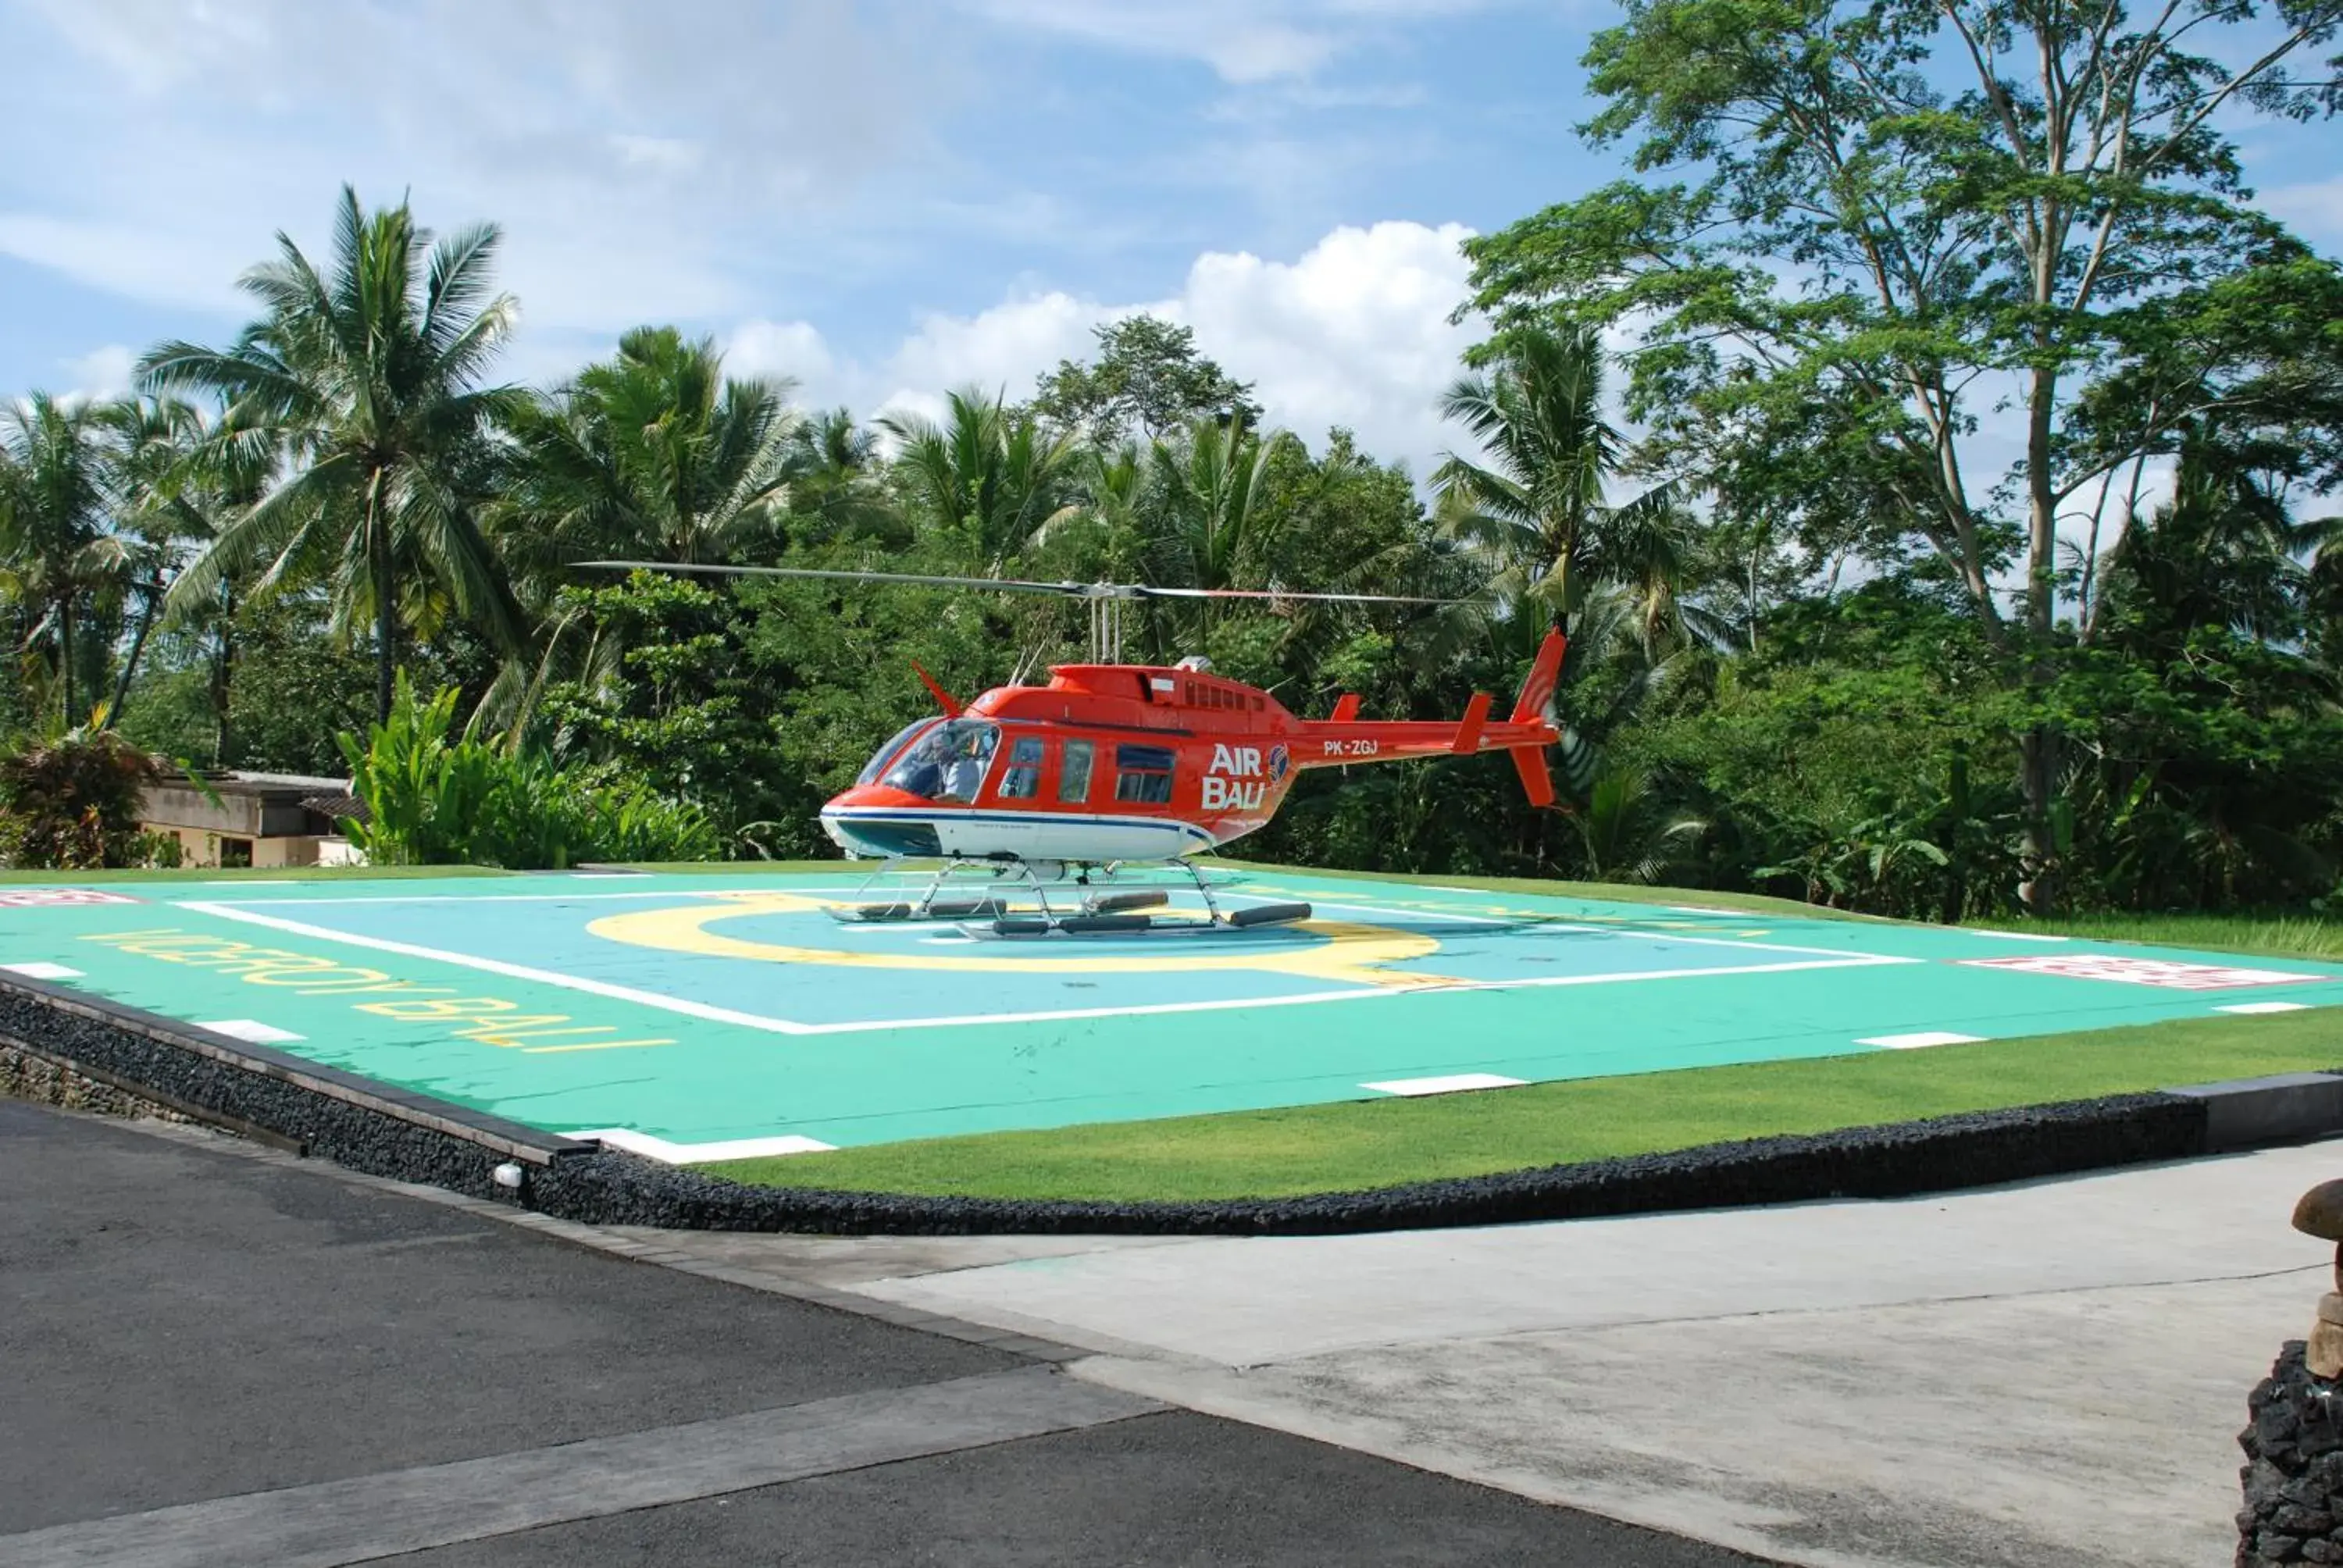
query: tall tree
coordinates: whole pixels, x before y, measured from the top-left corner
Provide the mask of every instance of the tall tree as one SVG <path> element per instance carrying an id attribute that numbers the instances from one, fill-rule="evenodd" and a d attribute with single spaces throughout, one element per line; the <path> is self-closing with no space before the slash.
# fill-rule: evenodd
<path id="1" fill-rule="evenodd" d="M 481 383 L 518 317 L 511 297 L 490 294 L 490 270 L 499 234 L 492 225 L 471 226 L 434 244 L 405 204 L 367 213 L 347 186 L 336 215 L 332 266 L 323 274 L 280 232 L 278 260 L 251 269 L 240 282 L 265 312 L 225 351 L 175 340 L 149 351 L 140 368 L 149 388 L 215 395 L 226 404 L 228 425 L 274 431 L 285 448 L 284 476 L 266 495 L 232 521 L 171 588 L 172 610 L 214 597 L 224 579 L 257 569 L 263 593 L 322 579 L 330 586 L 339 628 L 373 621 L 378 717 L 389 717 L 401 631 L 440 593 L 509 654 L 524 642 L 523 618 L 478 523 L 491 431 L 518 416 L 528 401 L 519 388 Z"/>
<path id="2" fill-rule="evenodd" d="M 798 420 L 787 402 L 787 383 L 727 378 L 712 339 L 687 340 L 671 326 L 628 331 L 612 357 L 587 367 L 565 389 L 517 421 L 518 482 L 508 508 L 510 543 L 561 559 L 606 554 L 682 564 L 720 563 L 755 541 L 774 539 L 778 510 L 786 492 Z"/>
<path id="3" fill-rule="evenodd" d="M 947 417 L 942 426 L 912 415 L 884 416 L 879 425 L 900 443 L 895 467 L 896 477 L 918 518 L 960 564 L 981 573 L 997 575 L 1029 545 L 1061 507 L 1079 451 L 1072 435 L 1047 427 L 1033 416 L 970 388 L 949 394 Z"/>
<path id="4" fill-rule="evenodd" d="M 67 729 L 82 722 L 82 697 L 102 675 L 97 643 L 79 637 L 87 613 L 100 598 L 118 595 L 131 557 L 112 526 L 118 483 L 101 409 L 91 404 L 66 405 L 39 391 L 0 410 L 0 447 L 8 471 L 0 475 L 0 580 L 29 610 L 25 651 L 52 662 L 58 685 L 59 719 Z"/>
<path id="5" fill-rule="evenodd" d="M 2335 69 L 2293 71 L 2343 25 L 2338 0 L 2279 0 L 2267 20 L 2246 0 L 2170 0 L 2140 15 L 2119 0 L 2091 7 L 1995 0 L 1629 0 L 1624 24 L 1596 34 L 1586 57 L 1602 109 L 1584 130 L 1597 146 L 1631 140 L 1638 175 L 1682 171 L 1680 182 L 1624 181 L 1468 244 L 1478 305 L 1507 329 L 1550 319 L 1644 327 L 1631 407 L 1712 474 L 1803 476 L 1776 508 L 1846 516 L 1846 493 L 1894 497 L 1893 535 L 1917 535 L 1956 575 L 1981 625 L 2038 693 L 2054 679 L 2058 523 L 2109 505 L 2107 477 L 2204 409 L 2191 395 L 2167 398 L 2119 438 L 2079 439 L 2074 414 L 2097 380 L 2185 337 L 2217 366 L 2221 322 L 2175 320 L 2176 285 L 2260 268 L 2300 266 L 2306 253 L 2249 204 L 2233 147 L 2217 127 L 2228 111 L 2307 119 L 2343 102 Z M 2056 857 L 2051 809 L 2061 760 L 2056 730 L 2044 721 L 2025 736 L 2031 906 L 2049 905 Z M 1985 418 L 2004 397 L 2016 408 L 2018 461 L 1996 474 L 1979 437 Z M 1996 580 L 2014 553 L 2023 567 L 2019 618 L 2010 626 Z"/>
<path id="6" fill-rule="evenodd" d="M 1152 442 L 1150 452 L 1158 515 L 1153 553 L 1168 585 L 1211 589 L 1263 585 L 1242 580 L 1263 569 L 1281 514 L 1262 504 L 1267 462 L 1293 438 L 1282 430 L 1258 435 L 1241 424 L 1208 417 L 1198 420 L 1176 440 Z"/>
<path id="7" fill-rule="evenodd" d="M 1203 417 L 1257 425 L 1262 411 L 1251 396 L 1252 384 L 1233 381 L 1218 364 L 1195 350 L 1192 329 L 1142 314 L 1092 328 L 1100 351 L 1095 364 L 1067 359 L 1039 379 L 1032 408 L 1046 419 L 1096 444 L 1110 447 L 1134 434 L 1145 439 L 1163 438 Z"/>
<path id="8" fill-rule="evenodd" d="M 1509 612 L 1526 612 L 1534 622 L 1574 615 L 1598 586 L 1621 585 L 1635 592 L 1648 638 L 1674 620 L 1687 546 L 1685 520 L 1673 485 L 1657 486 L 1620 505 L 1609 502 L 1607 487 L 1624 465 L 1626 443 L 1603 418 L 1603 346 L 1594 333 L 1524 327 L 1507 337 L 1491 370 L 1457 380 L 1443 398 L 1443 412 L 1464 426 L 1486 451 L 1485 461 L 1449 454 L 1433 477 L 1450 533 L 1477 550 L 1493 568 L 1488 592 Z"/>

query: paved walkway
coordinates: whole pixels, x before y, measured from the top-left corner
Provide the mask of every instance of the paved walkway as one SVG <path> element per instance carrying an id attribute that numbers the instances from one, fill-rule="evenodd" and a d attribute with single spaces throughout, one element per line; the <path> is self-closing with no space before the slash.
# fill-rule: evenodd
<path id="1" fill-rule="evenodd" d="M 1192 1412 L 1057 1371 L 1063 1350 L 865 1300 L 860 1315 L 818 1304 L 820 1286 L 747 1290 L 675 1251 L 428 1191 L 406 1189 L 188 1130 L 124 1125 L 0 1101 L 0 1561 L 14 1568 L 311 1568 L 658 1563 L 662 1568 L 1136 1563 L 1561 1565 L 1564 1568 L 1757 1568 L 1743 1556 Z"/>
<path id="2" fill-rule="evenodd" d="M 1106 1384 L 1796 1563 L 2033 1568 L 2046 1563 L 2197 1568 L 2227 1560 L 2245 1395 L 2286 1338 L 2303 1334 L 2326 1281 L 2322 1250 L 2286 1223 L 2299 1191 L 2343 1169 L 2343 1144 L 2327 1144 L 1947 1196 L 1382 1236 L 1240 1241 L 857 1241 L 707 1235 L 687 1243 L 696 1252 L 1094 1349 L 1069 1370 Z"/>

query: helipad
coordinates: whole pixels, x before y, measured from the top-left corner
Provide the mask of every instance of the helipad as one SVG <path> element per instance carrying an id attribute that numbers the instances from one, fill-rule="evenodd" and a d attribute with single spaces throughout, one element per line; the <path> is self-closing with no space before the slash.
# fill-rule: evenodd
<path id="1" fill-rule="evenodd" d="M 599 1133 L 671 1159 L 701 1160 L 961 1133 L 1302 1104 L 2031 1035 L 2185 1017 L 2343 1004 L 2343 966 L 1902 926 L 1258 872 L 1227 874 L 1226 902 L 1311 901 L 1317 918 L 1298 927 L 1183 934 L 1002 940 L 948 925 L 840 925 L 825 908 L 853 897 L 852 877 L 779 874 L 739 873 L 236 883 L 161 882 L 0 890 L 0 966 L 553 1131 Z"/>

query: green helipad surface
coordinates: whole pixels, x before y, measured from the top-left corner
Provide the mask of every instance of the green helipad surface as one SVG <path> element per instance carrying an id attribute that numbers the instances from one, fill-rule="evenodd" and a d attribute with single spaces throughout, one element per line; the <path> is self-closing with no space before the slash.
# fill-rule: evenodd
<path id="1" fill-rule="evenodd" d="M 1040 1128 L 1951 1043 L 2192 1017 L 2343 1004 L 2343 966 L 2037 937 L 1252 872 L 1227 881 L 1228 903 L 1310 900 L 1317 919 L 1299 928 L 1106 938 L 980 939 L 950 926 L 845 926 L 826 912 L 857 887 L 846 867 L 834 876 L 564 874 L 519 878 L 0 888 L 0 965 L 550 1131 L 596 1133 L 667 1158 L 707 1160 L 1010 1129 Z"/>

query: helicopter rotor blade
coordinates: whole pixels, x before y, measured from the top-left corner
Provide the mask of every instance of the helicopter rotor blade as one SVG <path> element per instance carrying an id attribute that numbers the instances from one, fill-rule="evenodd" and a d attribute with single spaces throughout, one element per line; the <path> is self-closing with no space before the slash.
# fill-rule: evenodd
<path id="1" fill-rule="evenodd" d="M 861 582 L 944 588 L 963 588 L 1073 597 L 1091 597 L 1096 590 L 1093 585 L 872 571 L 616 560 L 595 560 L 573 563 L 577 568 L 588 569 L 640 570 L 709 576 L 746 576 Z"/>
<path id="2" fill-rule="evenodd" d="M 1095 599 L 1146 598 L 1185 599 L 1233 599 L 1374 604 L 1443 605 L 1463 602 L 1453 598 L 1347 593 L 1181 588 L 1106 583 L 1061 582 L 841 569 L 696 564 L 620 560 L 594 560 L 572 563 L 581 569 L 642 570 L 709 576 L 747 576 L 982 589 Z"/>
<path id="3" fill-rule="evenodd" d="M 1317 602 L 1382 604 L 1443 605 L 1463 602 L 1453 598 L 1350 593 L 1272 590 L 1214 589 L 1141 586 L 1132 590 L 1143 597 L 1196 599 L 1246 599 L 1273 601 L 1285 600 Z"/>

